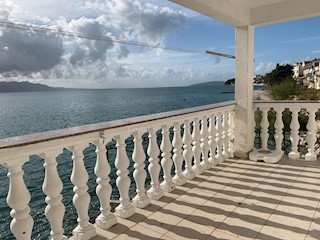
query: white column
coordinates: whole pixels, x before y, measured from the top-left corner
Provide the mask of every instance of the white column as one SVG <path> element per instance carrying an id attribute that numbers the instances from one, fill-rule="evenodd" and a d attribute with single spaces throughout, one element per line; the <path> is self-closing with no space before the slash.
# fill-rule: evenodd
<path id="1" fill-rule="evenodd" d="M 73 238 L 77 240 L 88 240 L 95 236 L 96 234 L 95 230 L 92 224 L 89 223 L 89 218 L 88 213 L 90 201 L 91 199 L 89 193 L 87 192 L 88 188 L 87 184 L 89 177 L 86 169 L 84 163 L 83 155 L 83 151 L 88 145 L 78 145 L 70 148 L 73 153 L 72 160 L 73 158 L 73 167 L 71 177 L 71 181 L 74 185 L 73 191 L 74 191 L 73 203 L 76 209 L 78 216 L 77 220 L 79 224 L 73 231 Z"/>
<path id="2" fill-rule="evenodd" d="M 170 192 L 174 190 L 175 189 L 175 185 L 173 181 L 172 180 L 171 171 L 173 163 L 172 164 L 171 154 L 171 150 L 172 148 L 169 136 L 169 131 L 167 125 L 163 125 L 165 126 L 162 126 L 162 140 L 160 148 L 161 148 L 162 154 L 162 158 L 161 163 L 163 171 L 163 175 L 164 179 L 160 186 L 165 192 Z"/>
<path id="3" fill-rule="evenodd" d="M 208 150 L 209 146 L 208 141 L 208 134 L 207 117 L 205 116 L 203 116 L 201 120 L 201 128 L 200 132 L 201 138 L 201 144 L 200 144 L 202 155 L 202 159 L 201 166 L 205 169 L 210 169 L 212 168 L 212 164 L 208 161 Z"/>
<path id="4" fill-rule="evenodd" d="M 13 234 L 17 240 L 27 240 L 31 239 L 31 236 L 34 222 L 32 218 L 29 214 L 30 213 L 30 209 L 28 205 L 30 201 L 30 194 L 26 186 L 23 178 L 24 172 L 22 169 L 22 166 L 26 160 L 24 159 L 18 162 L 11 162 L 4 167 L 8 168 L 9 185 L 9 189 L 7 199 L 8 206 L 12 209 L 10 213 L 11 217 L 13 218 L 10 225 L 10 229 Z"/>
<path id="5" fill-rule="evenodd" d="M 116 207 L 115 212 L 116 215 L 122 218 L 128 218 L 134 214 L 135 213 L 135 209 L 133 205 L 131 203 L 129 196 L 129 190 L 131 181 L 128 175 L 130 173 L 129 172 L 128 168 L 130 163 L 126 152 L 125 143 L 125 139 L 121 136 L 117 136 L 113 138 L 117 141 L 116 148 L 117 146 L 117 153 L 115 161 L 115 166 L 117 169 L 117 176 L 116 184 L 118 188 L 120 196 L 120 204 Z"/>
<path id="6" fill-rule="evenodd" d="M 300 124 L 299 126 L 298 116 L 300 109 L 290 109 L 292 112 L 292 119 L 290 124 L 291 132 L 291 152 L 288 154 L 289 158 L 294 159 L 299 159 L 300 157 L 300 153 L 298 152 L 299 134 L 299 130 Z"/>
<path id="7" fill-rule="evenodd" d="M 248 153 L 253 149 L 253 134 L 254 130 L 253 119 L 253 88 L 254 66 L 254 27 L 251 26 L 236 27 L 236 70 L 235 93 L 236 106 L 235 109 L 235 148 L 234 156 L 237 157 L 247 159 L 248 157 Z"/>
<path id="8" fill-rule="evenodd" d="M 190 122 L 187 120 L 185 120 L 184 125 L 183 143 L 183 155 L 185 163 L 185 169 L 183 173 L 184 176 L 189 180 L 195 178 L 196 174 L 195 173 L 192 169 L 192 160 L 193 156 L 191 142 L 192 144 L 192 139 L 190 129 Z"/>
<path id="9" fill-rule="evenodd" d="M 217 149 L 216 158 L 218 162 L 218 163 L 222 163 L 224 159 L 223 154 L 222 156 L 223 149 L 222 132 L 223 132 L 222 121 L 222 113 L 219 112 L 217 115 L 216 132 L 216 137 Z"/>
<path id="10" fill-rule="evenodd" d="M 282 148 L 283 134 L 283 128 L 284 126 L 282 118 L 282 113 L 284 109 L 280 108 L 277 108 L 276 111 L 275 131 L 275 135 L 276 149 L 277 152 L 283 152 Z"/>
<path id="11" fill-rule="evenodd" d="M 314 151 L 315 145 L 317 138 L 317 125 L 315 119 L 315 113 L 316 113 L 318 109 L 314 109 L 310 108 L 312 109 L 308 109 L 309 115 L 309 119 L 307 125 L 308 134 L 307 136 L 308 152 L 305 156 L 305 160 L 308 161 L 313 161 L 317 160 L 317 156 Z"/>
<path id="12" fill-rule="evenodd" d="M 234 121 L 234 110 L 232 110 L 229 114 L 229 120 L 228 124 L 229 126 L 228 132 L 229 144 L 228 153 L 228 157 L 232 157 L 233 156 L 234 146 L 234 132 L 235 128 Z"/>
<path id="13" fill-rule="evenodd" d="M 266 150 L 268 149 L 268 145 L 269 131 L 268 133 L 269 128 L 268 113 L 269 109 L 267 109 L 261 108 L 262 117 L 260 125 L 261 127 L 261 135 L 260 133 L 261 139 L 261 145 L 262 149 Z"/>
<path id="14" fill-rule="evenodd" d="M 112 189 L 110 183 L 110 179 L 109 175 L 111 170 L 106 154 L 106 146 L 103 139 L 101 138 L 95 142 L 97 158 L 96 163 L 94 171 L 97 177 L 96 183 L 97 182 L 96 192 L 99 199 L 100 205 L 100 209 L 101 213 L 96 219 L 96 225 L 100 228 L 106 230 L 117 223 L 116 216 L 110 212 L 111 209 L 110 204 L 110 200 Z"/>
<path id="15" fill-rule="evenodd" d="M 151 188 L 147 191 L 147 195 L 148 195 L 150 199 L 158 200 L 159 199 L 164 195 L 164 191 L 160 188 L 159 179 L 159 175 L 161 168 L 159 162 L 159 157 L 158 157 L 160 152 L 157 143 L 157 137 L 156 133 L 154 129 L 149 129 L 149 143 L 147 152 L 149 156 L 149 163 L 148 170 L 150 174 L 151 180 Z"/>
<path id="16" fill-rule="evenodd" d="M 63 235 L 64 231 L 63 226 L 63 220 L 65 211 L 65 207 L 62 202 L 62 197 L 61 192 L 63 188 L 63 184 L 59 176 L 57 169 L 57 163 L 56 158 L 60 153 L 60 151 L 51 151 L 41 155 L 44 160 L 45 175 L 42 189 L 47 196 L 45 202 L 48 204 L 45 210 L 45 214 L 50 224 L 51 229 L 50 234 L 52 240 L 63 240 L 68 238 Z"/>
<path id="17" fill-rule="evenodd" d="M 199 122 L 198 118 L 195 118 L 193 122 L 192 143 L 193 147 L 192 148 L 194 159 L 194 164 L 192 168 L 194 172 L 198 175 L 203 173 L 204 171 L 204 170 L 200 163 L 201 152 L 200 143 L 199 123 Z"/>
<path id="18" fill-rule="evenodd" d="M 136 191 L 137 195 L 132 199 L 132 203 L 135 207 L 139 208 L 143 208 L 149 205 L 151 201 L 150 200 L 148 196 L 146 194 L 145 187 L 145 183 L 147 175 L 145 169 L 144 170 L 145 165 L 144 162 L 146 158 L 146 157 L 145 153 L 143 149 L 141 136 L 138 132 L 134 132 L 133 134 L 134 138 L 134 150 L 132 156 L 133 161 L 135 162 L 134 167 L 135 169 L 133 173 L 133 177 L 134 177 L 136 184 Z"/>
<path id="19" fill-rule="evenodd" d="M 174 148 L 173 151 L 174 155 L 173 156 L 173 160 L 175 168 L 175 175 L 172 180 L 175 184 L 180 186 L 186 183 L 186 178 L 183 176 L 182 171 L 183 156 L 182 155 L 182 143 L 180 129 L 180 124 L 177 122 L 175 122 L 174 125 L 174 135 L 173 139 L 172 144 Z"/>
<path id="20" fill-rule="evenodd" d="M 217 158 L 216 157 L 216 151 L 217 147 L 216 138 L 216 118 L 214 114 L 212 114 L 209 119 L 209 130 L 208 128 L 209 134 L 209 142 L 210 156 L 208 161 L 210 162 L 212 166 L 215 166 L 219 164 L 219 162 Z"/>

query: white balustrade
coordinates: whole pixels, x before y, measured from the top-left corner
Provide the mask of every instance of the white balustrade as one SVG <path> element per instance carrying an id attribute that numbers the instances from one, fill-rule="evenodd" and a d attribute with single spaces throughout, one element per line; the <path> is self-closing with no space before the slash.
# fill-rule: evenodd
<path id="1" fill-rule="evenodd" d="M 161 148 L 162 153 L 162 157 L 161 164 L 163 171 L 163 177 L 164 179 L 160 186 L 165 192 L 170 192 L 174 190 L 175 189 L 175 185 L 173 181 L 172 180 L 171 171 L 173 163 L 170 154 L 171 156 L 171 151 L 172 149 L 170 140 L 169 135 L 169 133 L 167 125 L 163 125 L 162 128 L 162 140 L 160 148 Z"/>
<path id="2" fill-rule="evenodd" d="M 110 203 L 110 197 L 112 192 L 112 188 L 111 188 L 109 175 L 111 170 L 106 154 L 107 154 L 106 147 L 104 142 L 104 138 L 100 137 L 97 141 L 94 142 L 96 146 L 97 161 L 95 166 L 94 171 L 97 177 L 97 183 L 96 192 L 99 199 L 100 205 L 100 209 L 101 213 L 96 219 L 96 225 L 100 228 L 106 230 L 117 223 L 116 216 L 109 211 L 111 210 Z M 100 135 L 103 136 L 103 134 Z"/>
<path id="3" fill-rule="evenodd" d="M 198 118 L 195 118 L 193 122 L 192 143 L 193 147 L 192 147 L 194 162 L 194 164 L 192 168 L 196 175 L 202 174 L 204 171 L 203 167 L 201 165 L 201 156 L 200 139 L 199 126 L 199 122 Z"/>
<path id="4" fill-rule="evenodd" d="M 174 135 L 172 143 L 173 148 L 174 147 L 173 151 L 174 155 L 173 156 L 173 160 L 175 167 L 175 175 L 172 179 L 172 180 L 175 184 L 180 186 L 186 183 L 186 178 L 183 176 L 182 171 L 183 156 L 182 155 L 182 143 L 180 129 L 180 124 L 177 122 L 175 122 L 174 125 Z"/>
<path id="5" fill-rule="evenodd" d="M 317 156 L 314 151 L 315 145 L 317 138 L 317 125 L 315 119 L 315 113 L 316 113 L 318 109 L 316 108 L 311 108 L 307 110 L 309 110 L 309 114 L 307 126 L 308 134 L 307 136 L 308 152 L 305 156 L 305 160 L 310 161 L 315 161 L 317 158 Z"/>
<path id="6" fill-rule="evenodd" d="M 192 160 L 193 156 L 191 144 L 192 142 L 192 138 L 190 130 L 190 122 L 187 120 L 186 119 L 183 126 L 184 128 L 183 139 L 183 155 L 185 163 L 185 169 L 183 173 L 183 174 L 186 178 L 186 179 L 190 180 L 195 178 L 196 174 L 192 169 Z"/>
<path id="7" fill-rule="evenodd" d="M 292 119 L 290 124 L 291 132 L 291 152 L 288 154 L 289 158 L 294 159 L 299 159 L 300 155 L 299 151 L 298 153 L 299 136 L 299 126 L 300 128 L 298 117 L 300 109 L 298 108 L 293 108 L 295 109 L 291 109 L 292 113 Z"/>
<path id="8" fill-rule="evenodd" d="M 158 156 L 160 152 L 157 143 L 157 137 L 156 133 L 153 128 L 148 130 L 149 134 L 149 143 L 147 152 L 149 156 L 149 163 L 148 170 L 150 174 L 151 180 L 151 187 L 147 192 L 148 197 L 151 199 L 157 200 L 161 198 L 164 194 L 164 191 L 160 188 L 159 179 L 159 175 L 161 168 L 159 162 L 159 158 Z"/>
<path id="9" fill-rule="evenodd" d="M 115 212 L 116 215 L 122 218 L 128 218 L 134 214 L 135 213 L 135 209 L 133 205 L 132 205 L 129 197 L 130 179 L 128 175 L 129 173 L 128 166 L 129 168 L 129 160 L 126 152 L 125 145 L 125 141 L 123 137 L 119 135 L 114 137 L 114 138 L 117 142 L 116 146 L 117 148 L 117 153 L 115 161 L 115 165 L 118 170 L 117 171 L 117 176 L 116 184 L 118 188 L 120 196 L 120 202 L 119 206 L 116 207 Z"/>
<path id="10" fill-rule="evenodd" d="M 56 157 L 59 155 L 60 151 L 53 151 L 47 152 L 41 155 L 44 160 L 45 175 L 43 185 L 43 191 L 47 196 L 45 200 L 47 204 L 45 211 L 45 215 L 50 223 L 51 230 L 50 235 L 53 240 L 63 240 L 68 238 L 62 234 L 64 234 L 63 224 L 63 220 L 65 211 L 65 207 L 62 202 L 62 197 L 61 192 L 63 188 L 63 184 L 59 176 L 57 169 L 57 164 Z"/>
<path id="11" fill-rule="evenodd" d="M 200 142 L 201 140 L 200 148 L 201 146 L 202 157 L 201 166 L 205 169 L 211 169 L 212 165 L 208 160 L 208 152 L 209 148 L 208 139 L 208 133 L 207 118 L 205 115 L 201 120 L 201 128 L 200 133 L 201 137 Z"/>
<path id="12" fill-rule="evenodd" d="M 222 151 L 221 153 L 222 157 L 222 161 L 224 161 L 227 157 L 228 156 L 227 151 L 228 146 L 227 131 L 228 124 L 227 121 L 228 121 L 227 112 L 224 112 L 222 115 L 222 134 L 221 141 Z"/>
<path id="13" fill-rule="evenodd" d="M 219 162 L 217 158 L 216 157 L 217 142 L 216 141 L 216 118 L 214 114 L 213 113 L 209 119 L 209 129 L 208 127 L 209 134 L 209 138 L 208 136 L 209 141 L 208 142 L 209 146 L 210 156 L 208 161 L 210 162 L 212 166 L 215 166 L 219 164 Z"/>
<path id="14" fill-rule="evenodd" d="M 295 102 L 281 101 L 274 101 L 270 102 L 255 102 L 255 109 L 260 109 L 262 112 L 262 117 L 261 126 L 262 134 L 261 132 L 262 149 L 257 151 L 257 149 L 250 153 L 250 159 L 255 160 L 263 160 L 270 163 L 277 163 L 283 157 L 284 153 L 282 143 L 283 145 L 284 133 L 283 134 L 284 126 L 284 121 L 289 121 L 287 115 L 283 115 L 284 110 L 288 108 L 291 113 L 291 117 L 290 128 L 291 150 L 288 155 L 290 159 L 299 159 L 301 155 L 299 151 L 299 140 L 305 138 L 302 130 L 300 134 L 299 112 L 304 107 L 309 114 L 307 126 L 307 135 L 306 139 L 308 147 L 308 152 L 305 156 L 305 160 L 313 161 L 317 159 L 317 156 L 315 152 L 315 144 L 317 140 L 317 134 L 318 130 L 316 120 L 316 113 L 319 108 L 319 103 L 317 102 L 293 101 Z M 274 151 L 268 150 L 268 139 L 269 135 L 266 127 L 270 125 L 267 116 L 267 112 L 270 108 L 276 111 L 269 114 L 271 115 L 276 114 L 276 120 L 274 125 L 275 129 L 275 140 L 276 148 Z M 300 114 L 305 115 L 304 111 Z M 284 145 L 285 149 L 288 146 Z M 301 146 L 302 150 L 303 146 Z"/>
<path id="15" fill-rule="evenodd" d="M 30 213 L 30 209 L 28 205 L 30 200 L 30 194 L 26 186 L 23 178 L 24 172 L 22 169 L 22 166 L 26 162 L 27 157 L 20 160 L 22 161 L 12 161 L 4 165 L 8 168 L 9 185 L 9 189 L 7 199 L 8 206 L 12 209 L 10 213 L 11 217 L 13 218 L 10 225 L 10 229 L 14 236 L 18 240 L 26 240 L 31 239 L 32 229 L 34 223 L 32 217 L 28 214 Z"/>
<path id="16" fill-rule="evenodd" d="M 276 114 L 275 129 L 275 137 L 276 147 L 276 151 L 282 152 L 282 148 L 283 134 L 283 129 L 284 125 L 283 123 L 282 114 L 284 109 L 280 108 L 276 108 Z"/>
<path id="17" fill-rule="evenodd" d="M 217 122 L 216 125 L 216 141 L 217 145 L 216 154 L 216 158 L 218 161 L 218 163 L 222 163 L 224 161 L 224 157 L 222 153 L 223 152 L 223 148 L 222 131 L 223 131 L 222 126 L 222 114 L 223 113 L 219 112 L 216 117 Z"/>
<path id="18" fill-rule="evenodd" d="M 228 158 L 233 156 L 234 146 L 234 136 L 235 134 L 234 129 L 235 125 L 234 121 L 235 113 L 233 110 L 229 113 L 228 128 L 228 154 L 227 156 Z"/>
<path id="19" fill-rule="evenodd" d="M 137 195 L 132 199 L 132 203 L 135 207 L 139 208 L 143 208 L 149 205 L 151 202 L 149 198 L 146 194 L 145 187 L 145 183 L 147 175 L 147 174 L 144 168 L 145 166 L 144 162 L 146 157 L 145 153 L 143 149 L 141 136 L 138 131 L 133 133 L 134 139 L 134 149 L 132 157 L 133 161 L 135 162 L 134 167 L 135 169 L 133 175 L 134 178 L 136 183 L 136 191 Z"/>
<path id="20" fill-rule="evenodd" d="M 91 199 L 89 193 L 87 192 L 88 188 L 87 184 L 89 177 L 86 169 L 84 164 L 84 160 L 83 151 L 86 145 L 77 145 L 69 148 L 73 153 L 72 159 L 73 161 L 73 167 L 71 177 L 71 181 L 74 186 L 73 190 L 75 194 L 73 198 L 73 203 L 77 211 L 78 216 L 77 220 L 79 225 L 73 230 L 73 238 L 77 240 L 86 240 L 90 239 L 96 235 L 96 231 L 92 224 L 89 223 L 89 217 L 88 213 L 90 201 Z"/>
<path id="21" fill-rule="evenodd" d="M 269 129 L 268 113 L 269 109 L 267 108 L 263 108 L 259 109 L 261 110 L 262 117 L 260 125 L 261 127 L 261 143 L 262 149 L 267 150 L 268 148 L 268 140 L 269 136 L 268 127 Z"/>
<path id="22" fill-rule="evenodd" d="M 51 132 L 41 135 L 21 137 L 18 143 L 5 139 L 0 141 L 0 164 L 8 169 L 9 187 L 7 198 L 8 205 L 12 208 L 11 215 L 13 219 L 10 229 L 17 240 L 27 240 L 32 239 L 33 220 L 30 214 L 29 202 L 31 197 L 24 181 L 22 167 L 32 154 L 40 156 L 44 159 L 44 176 L 42 189 L 46 197 L 46 204 L 45 215 L 50 225 L 50 237 L 54 240 L 64 240 L 69 238 L 64 231 L 64 224 L 65 207 L 62 202 L 63 198 L 61 192 L 63 188 L 62 179 L 66 179 L 66 175 L 60 178 L 57 169 L 58 163 L 56 159 L 64 148 L 69 149 L 73 154 L 72 158 L 73 164 L 70 178 L 73 185 L 73 192 L 65 194 L 74 194 L 73 201 L 77 214 L 78 225 L 72 231 L 73 239 L 89 240 L 96 235 L 96 229 L 89 221 L 89 215 L 91 199 L 88 190 L 88 183 L 89 177 L 84 160 L 84 150 L 91 151 L 88 147 L 90 142 L 96 146 L 96 160 L 94 168 L 94 177 L 97 183 L 96 192 L 100 208 L 100 212 L 95 221 L 97 228 L 107 230 L 117 223 L 117 217 L 127 218 L 135 214 L 135 207 L 142 208 L 148 205 L 151 199 L 158 200 L 164 195 L 164 191 L 169 192 L 173 190 L 176 185 L 183 185 L 187 179 L 192 179 L 206 169 L 218 164 L 216 156 L 216 148 L 221 151 L 232 154 L 231 144 L 234 125 L 231 117 L 235 107 L 233 103 L 228 103 L 187 110 L 177 113 L 167 113 L 160 115 L 142 117 L 134 122 L 126 120 L 113 123 L 102 123 L 70 129 L 65 129 L 64 133 L 58 132 Z M 111 166 L 109 164 L 106 145 L 110 143 L 112 139 L 116 140 L 116 152 L 115 165 L 117 178 L 116 183 L 120 197 L 120 203 L 115 209 L 115 214 L 111 213 L 110 199 L 112 192 L 110 181 Z M 132 157 L 134 164 L 133 180 L 129 176 L 129 159 L 127 153 L 125 139 L 129 135 L 134 135 L 134 145 Z M 145 169 L 146 156 L 142 139 L 143 133 L 149 133 L 149 141 L 147 151 L 149 164 L 148 170 L 151 180 L 150 187 L 146 192 L 145 185 L 147 173 Z M 131 201 L 129 197 L 130 184 L 134 179 L 136 195 Z M 162 129 L 161 145 L 159 150 L 156 131 Z M 222 124 L 221 112 L 229 116 L 229 120 Z M 164 181 L 160 184 L 158 183 L 162 166 Z M 174 132 L 173 139 L 171 144 L 169 129 L 173 127 Z M 175 173 L 174 177 L 171 176 L 173 164 Z M 183 136 L 181 139 L 181 126 L 183 122 Z M 159 159 L 160 148 L 162 158 L 160 166 Z M 181 170 L 184 161 L 185 171 Z M 191 132 L 190 122 L 193 126 Z M 218 143 L 216 137 L 220 138 Z"/>

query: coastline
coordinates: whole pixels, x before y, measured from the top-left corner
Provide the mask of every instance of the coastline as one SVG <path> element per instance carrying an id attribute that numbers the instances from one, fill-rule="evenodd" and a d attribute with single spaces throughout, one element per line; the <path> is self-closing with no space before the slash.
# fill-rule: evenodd
<path id="1" fill-rule="evenodd" d="M 254 90 L 253 95 L 253 99 L 256 100 L 271 100 L 270 93 L 269 94 L 268 90 L 264 89 L 260 89 L 258 90 Z"/>

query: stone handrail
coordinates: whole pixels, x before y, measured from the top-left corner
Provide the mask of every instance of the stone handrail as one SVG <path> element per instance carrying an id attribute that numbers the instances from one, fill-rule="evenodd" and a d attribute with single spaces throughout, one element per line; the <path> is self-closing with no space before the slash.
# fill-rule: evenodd
<path id="1" fill-rule="evenodd" d="M 184 185 L 187 180 L 192 178 L 231 156 L 233 152 L 235 106 L 233 101 L 223 103 L 170 112 L 78 127 L 5 139 L 0 140 L 0 164 L 8 169 L 9 187 L 7 202 L 11 210 L 12 221 L 10 228 L 16 239 L 31 239 L 34 222 L 29 213 L 30 192 L 27 188 L 23 177 L 24 173 L 22 166 L 29 161 L 30 155 L 39 155 L 44 161 L 45 176 L 42 189 L 46 196 L 46 204 L 45 215 L 50 224 L 51 230 L 50 234 L 52 239 L 58 240 L 65 239 L 63 223 L 65 208 L 62 202 L 62 197 L 61 193 L 63 185 L 57 170 L 57 162 L 56 158 L 65 147 L 72 152 L 73 169 L 70 178 L 74 188 L 73 203 L 77 211 L 78 224 L 73 231 L 73 239 L 89 239 L 96 235 L 95 226 L 89 223 L 89 207 L 91 199 L 88 190 L 88 173 L 84 163 L 84 157 L 83 150 L 92 144 L 96 147 L 97 158 L 94 171 L 96 176 L 97 186 L 96 191 L 100 204 L 100 214 L 95 220 L 96 226 L 106 230 L 117 223 L 117 217 L 127 218 L 135 214 L 135 208 L 144 208 L 150 203 L 151 199 L 158 199 L 162 197 L 164 192 L 170 192 L 178 185 Z M 120 203 L 114 214 L 110 212 L 110 198 L 112 189 L 110 183 L 110 167 L 106 152 L 106 144 L 115 140 L 117 152 L 115 162 L 117 177 L 116 183 L 120 197 Z M 125 140 L 129 137 L 133 137 L 134 149 L 132 156 L 134 163 L 133 180 L 128 177 L 130 161 L 127 154 Z M 145 167 L 146 156 L 142 144 L 142 136 L 148 132 L 148 145 L 147 152 L 149 164 L 148 169 L 151 178 L 150 189 L 145 189 L 146 174 Z M 131 200 L 129 196 L 129 189 L 131 181 L 135 181 L 136 191 L 136 196 Z M 157 133 L 161 129 L 161 141 L 160 150 L 157 141 Z M 159 182 L 159 174 L 162 167 L 164 181 Z M 172 167 L 174 167 L 174 176 L 170 175 Z M 173 137 L 171 142 L 170 137 L 173 128 Z M 186 169 L 181 169 L 184 161 Z M 161 153 L 161 161 L 159 162 L 159 153 Z"/>

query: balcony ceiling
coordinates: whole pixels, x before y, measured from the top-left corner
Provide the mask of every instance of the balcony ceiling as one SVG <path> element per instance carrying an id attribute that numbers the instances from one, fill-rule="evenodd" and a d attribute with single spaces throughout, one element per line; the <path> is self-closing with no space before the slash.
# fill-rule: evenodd
<path id="1" fill-rule="evenodd" d="M 260 26 L 265 25 L 299 19 L 317 16 L 320 16 L 320 0 L 169 0 L 190 9 L 236 27 L 248 25 Z"/>

